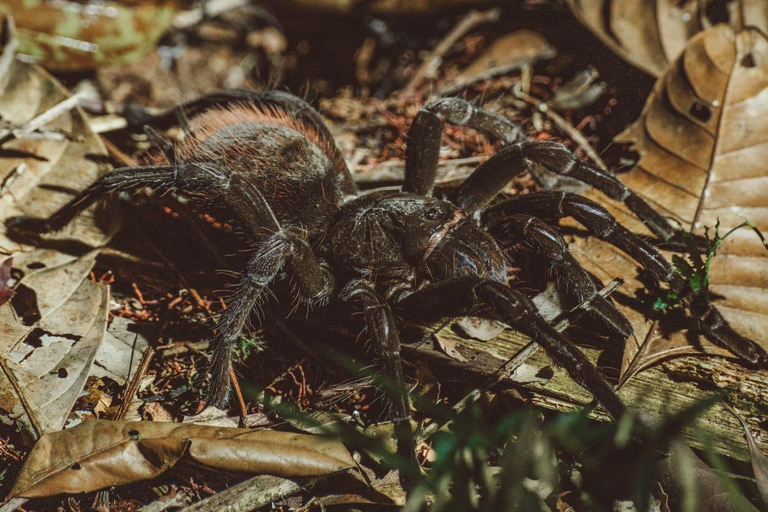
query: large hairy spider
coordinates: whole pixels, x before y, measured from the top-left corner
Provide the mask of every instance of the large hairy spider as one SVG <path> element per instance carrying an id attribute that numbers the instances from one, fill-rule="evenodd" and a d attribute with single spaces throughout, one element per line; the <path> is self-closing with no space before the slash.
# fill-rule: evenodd
<path id="1" fill-rule="evenodd" d="M 613 176 L 579 160 L 560 143 L 527 141 L 518 125 L 459 98 L 433 100 L 420 111 L 410 129 L 402 191 L 380 190 L 360 194 L 341 155 L 320 115 L 302 100 L 284 92 L 229 91 L 200 98 L 180 107 L 189 120 L 184 141 L 173 144 L 147 129 L 162 151 L 146 166 L 116 169 L 95 182 L 47 219 L 17 218 L 10 223 L 18 229 L 37 232 L 57 231 L 104 193 L 153 189 L 157 191 L 179 190 L 206 206 L 226 209 L 252 245 L 250 260 L 219 321 L 210 371 L 210 402 L 221 406 L 228 398 L 231 349 L 266 290 L 279 279 L 293 279 L 298 300 L 320 311 L 331 302 L 349 302 L 363 313 L 384 377 L 400 384 L 403 380 L 400 353 L 399 321 L 420 324 L 463 315 L 485 316 L 508 325 L 535 339 L 574 380 L 589 390 L 614 418 L 624 411 L 623 402 L 594 366 L 566 337 L 547 324 L 526 294 L 508 285 L 507 260 L 503 249 L 525 241 L 555 277 L 561 292 L 576 301 L 592 300 L 593 310 L 608 327 L 626 338 L 632 326 L 610 301 L 597 295 L 601 285 L 569 253 L 556 224 L 560 218 L 573 217 L 595 235 L 631 255 L 657 280 L 665 283 L 684 302 L 701 331 L 713 341 L 727 347 L 750 363 L 762 362 L 764 354 L 755 344 L 736 333 L 705 298 L 692 290 L 685 278 L 648 242 L 621 226 L 600 204 L 572 193 L 546 191 L 516 196 L 487 207 L 509 181 L 534 161 L 551 171 L 586 182 L 616 200 L 622 201 L 663 241 L 676 235 L 668 221 Z M 436 169 L 444 122 L 473 128 L 505 144 L 499 152 L 477 168 L 455 192 L 434 198 Z M 412 414 L 404 385 L 387 390 L 394 418 L 402 425 Z M 141 110 L 133 116 L 146 124 L 166 122 L 174 112 L 146 118 Z"/>

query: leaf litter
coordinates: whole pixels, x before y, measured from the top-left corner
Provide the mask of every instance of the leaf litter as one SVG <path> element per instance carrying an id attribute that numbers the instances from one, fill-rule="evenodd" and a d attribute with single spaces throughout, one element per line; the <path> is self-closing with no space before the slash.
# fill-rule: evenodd
<path id="1" fill-rule="evenodd" d="M 109 241 L 116 228 L 115 222 L 99 225 L 92 213 L 83 217 L 66 229 L 41 241 L 23 239 L 8 231 L 4 223 L 0 228 L 0 245 L 13 260 L 13 296 L 0 309 L 0 406 L 5 421 L 18 421 L 24 428 L 29 439 L 61 429 L 85 382 L 106 328 L 109 299 L 108 288 L 87 278 L 100 248 Z M 49 75 L 38 67 L 18 61 L 4 59 L 10 63 L 0 99 L 0 117 L 14 129 L 6 129 L 5 141 L 0 149 L 0 174 L 3 178 L 4 192 L 0 200 L 0 218 L 49 212 L 70 197 L 63 190 L 82 187 L 110 169 L 93 157 L 107 154 L 100 141 L 90 130 L 81 110 L 69 106 L 68 92 Z M 45 137 L 46 132 L 68 135 L 64 137 Z M 31 133 L 42 133 L 41 137 L 28 138 Z"/>
<path id="2" fill-rule="evenodd" d="M 615 274 L 618 275 L 623 275 L 621 274 Z"/>

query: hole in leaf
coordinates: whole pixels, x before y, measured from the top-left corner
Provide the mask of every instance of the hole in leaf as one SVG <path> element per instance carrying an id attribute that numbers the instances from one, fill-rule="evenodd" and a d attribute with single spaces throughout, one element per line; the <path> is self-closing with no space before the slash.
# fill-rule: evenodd
<path id="1" fill-rule="evenodd" d="M 47 265 L 41 262 L 32 262 L 26 265 L 28 269 L 32 269 L 33 270 L 45 268 L 47 267 Z"/>
<path id="2" fill-rule="evenodd" d="M 74 470 L 78 470 L 82 469 L 81 465 L 77 462 L 76 462 L 71 465 L 70 464 L 70 469 Z"/>
<path id="3" fill-rule="evenodd" d="M 707 17 L 712 24 L 727 23 L 730 21 L 730 16 L 728 10 L 728 0 L 713 0 L 706 3 L 706 7 L 705 12 Z"/>
<path id="4" fill-rule="evenodd" d="M 743 67 L 748 68 L 752 68 L 757 66 L 755 65 L 757 65 L 752 53 L 751 52 L 747 54 L 741 59 L 740 65 Z"/>
<path id="5" fill-rule="evenodd" d="M 57 376 L 60 378 L 65 378 L 68 376 L 68 372 L 66 368 L 62 367 L 57 370 Z"/>
<path id="6" fill-rule="evenodd" d="M 712 116 L 712 112 L 710 108 L 706 105 L 699 101 L 695 101 L 691 106 L 689 110 L 690 115 L 694 118 L 702 122 L 707 122 Z"/>
<path id="7" fill-rule="evenodd" d="M 546 366 L 542 368 L 537 372 L 536 377 L 539 378 L 550 380 L 554 377 L 554 372 L 553 368 L 549 366 Z"/>
<path id="8" fill-rule="evenodd" d="M 129 430 L 128 434 L 133 441 L 137 441 L 140 439 L 140 435 L 139 431 L 135 429 L 130 429 L 132 430 Z"/>

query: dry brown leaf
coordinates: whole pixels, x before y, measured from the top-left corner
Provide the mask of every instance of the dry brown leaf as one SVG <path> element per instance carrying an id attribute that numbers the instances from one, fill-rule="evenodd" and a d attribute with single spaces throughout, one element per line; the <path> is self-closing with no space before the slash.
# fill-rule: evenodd
<path id="1" fill-rule="evenodd" d="M 434 343 L 436 348 L 444 353 L 450 357 L 462 362 L 466 362 L 467 360 L 458 350 L 455 345 L 452 341 L 437 335 L 433 336 Z"/>
<path id="2" fill-rule="evenodd" d="M 707 0 L 695 0 L 684 2 L 677 0 L 566 0 L 574 14 L 613 51 L 633 65 L 654 76 L 659 76 L 666 70 L 668 65 L 680 55 L 689 39 L 712 24 L 706 13 Z M 759 28 L 765 31 L 768 27 L 768 7 L 764 0 L 740 0 L 730 14 L 739 16 L 745 25 Z"/>
<path id="3" fill-rule="evenodd" d="M 657 82 L 639 119 L 615 140 L 632 143 L 641 156 L 636 168 L 620 177 L 625 184 L 637 192 L 658 210 L 679 222 L 682 228 L 700 234 L 720 221 L 722 233 L 748 219 L 764 232 L 768 230 L 768 71 L 768 39 L 757 29 L 747 29 L 737 34 L 727 25 L 718 25 L 694 36 L 681 57 Z M 711 265 L 710 286 L 715 304 L 729 323 L 738 331 L 768 350 L 768 253 L 752 231 L 744 228 L 726 239 Z M 665 358 L 701 353 L 729 355 L 727 351 L 687 332 L 663 333 L 664 326 L 648 320 L 634 308 L 624 308 L 638 338 L 628 340 L 622 370 L 624 378 Z M 635 280 L 637 265 L 625 256 L 594 239 L 577 241 L 573 247 L 587 260 L 589 268 L 602 278 L 618 276 L 629 279 L 624 291 L 634 298 L 644 285 Z M 620 204 L 610 203 L 619 221 L 635 231 L 648 234 L 643 225 Z M 603 204 L 609 203 L 593 194 Z"/>
<path id="4" fill-rule="evenodd" d="M 6 303 L 12 296 L 12 291 L 8 285 L 11 278 L 12 258 L 6 258 L 0 265 L 0 306 Z"/>
<path id="5" fill-rule="evenodd" d="M 93 159 L 107 154 L 100 141 L 90 130 L 81 110 L 67 108 L 42 126 L 42 138 L 14 137 L 9 133 L 12 129 L 26 126 L 29 121 L 70 97 L 62 86 L 38 67 L 6 58 L 5 52 L 2 61 L 11 63 L 0 78 L 0 84 L 6 84 L 0 95 L 0 117 L 7 123 L 0 128 L 5 141 L 0 148 L 0 249 L 13 257 L 14 275 L 21 276 L 14 288 L 14 297 L 0 308 L 0 410 L 5 420 L 18 420 L 32 438 L 62 428 L 69 412 L 84 384 L 105 329 L 108 310 L 108 286 L 89 281 L 88 276 L 100 247 L 108 241 L 115 227 L 97 227 L 93 214 L 83 216 L 62 231 L 40 243 L 10 234 L 4 224 L 5 219 L 19 215 L 48 215 L 71 197 L 66 190 L 83 188 L 110 168 Z"/>
<path id="6" fill-rule="evenodd" d="M 552 58 L 556 52 L 555 48 L 542 36 L 535 31 L 524 29 L 507 34 L 497 39 L 479 56 L 445 87 L 438 91 L 438 95 L 449 95 L 462 90 L 472 84 L 484 80 L 522 68 L 544 59 Z"/>
<path id="7" fill-rule="evenodd" d="M 216 427 L 174 423 L 115 421 L 89 419 L 70 429 L 43 436 L 31 451 L 11 493 L 12 497 L 41 497 L 64 493 L 90 492 L 107 487 L 154 478 L 172 467 L 181 459 L 214 469 L 268 474 L 285 477 L 316 476 L 342 471 L 355 465 L 349 453 L 340 441 L 318 436 L 275 431 Z"/>
<path id="8" fill-rule="evenodd" d="M 659 473 L 658 478 L 662 490 L 667 499 L 672 510 L 684 510 L 691 497 L 690 492 L 694 494 L 698 508 L 694 509 L 701 512 L 758 512 L 757 508 L 744 497 L 733 493 L 727 486 L 723 475 L 709 466 L 684 442 L 677 440 L 671 444 L 669 455 L 661 459 L 658 469 Z"/>

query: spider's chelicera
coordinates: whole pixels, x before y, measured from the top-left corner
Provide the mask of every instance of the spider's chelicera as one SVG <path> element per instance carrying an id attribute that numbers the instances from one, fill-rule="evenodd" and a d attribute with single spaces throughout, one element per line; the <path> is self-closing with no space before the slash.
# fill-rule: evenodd
<path id="1" fill-rule="evenodd" d="M 116 169 L 95 182 L 47 219 L 17 218 L 8 223 L 19 229 L 38 232 L 57 231 L 106 192 L 176 189 L 205 204 L 225 208 L 254 247 L 248 264 L 219 321 L 210 371 L 210 402 L 220 405 L 227 401 L 231 348 L 271 283 L 285 274 L 295 281 L 298 299 L 319 311 L 331 301 L 351 302 L 363 313 L 385 378 L 402 384 L 399 327 L 404 323 L 424 323 L 466 314 L 496 319 L 532 337 L 578 383 L 588 389 L 614 418 L 625 410 L 622 401 L 589 360 L 572 343 L 544 320 L 526 294 L 508 285 L 506 248 L 525 241 L 555 278 L 562 293 L 579 302 L 591 299 L 593 311 L 612 331 L 628 337 L 633 328 L 611 301 L 598 295 L 601 284 L 572 258 L 557 227 L 558 219 L 571 216 L 593 233 L 627 253 L 681 298 L 701 332 L 749 362 L 760 363 L 765 355 L 755 344 L 736 333 L 702 294 L 698 293 L 652 245 L 623 227 L 601 205 L 573 193 L 546 191 L 512 197 L 488 206 L 509 181 L 534 161 L 550 171 L 589 183 L 634 212 L 661 241 L 676 236 L 669 222 L 613 176 L 583 162 L 558 143 L 526 141 L 520 128 L 505 118 L 457 98 L 440 99 L 427 104 L 413 121 L 407 146 L 405 180 L 401 191 L 381 190 L 360 194 L 321 116 L 305 102 L 285 92 L 232 91 L 210 95 L 181 106 L 189 120 L 184 141 L 174 145 L 147 129 L 162 151 L 148 166 Z M 445 197 L 433 197 L 441 138 L 445 122 L 473 128 L 504 144 L 499 152 L 477 168 L 459 188 Z M 388 389 L 394 419 L 405 425 L 412 414 L 403 385 Z M 147 125 L 167 123 L 173 112 L 143 119 L 144 111 L 136 110 L 134 120 Z"/>

